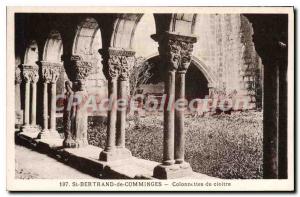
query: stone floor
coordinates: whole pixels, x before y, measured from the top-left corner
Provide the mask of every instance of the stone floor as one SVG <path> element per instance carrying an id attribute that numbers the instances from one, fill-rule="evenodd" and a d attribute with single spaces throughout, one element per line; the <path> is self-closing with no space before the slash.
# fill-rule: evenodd
<path id="1" fill-rule="evenodd" d="M 16 169 L 17 175 L 23 173 L 19 173 L 20 169 L 26 174 L 27 173 L 29 178 L 46 178 L 44 177 L 53 178 L 91 178 L 114 179 L 153 179 L 153 170 L 159 163 L 134 157 L 126 160 L 112 162 L 106 163 L 108 162 L 99 161 L 99 154 L 102 150 L 101 148 L 90 145 L 84 148 L 75 149 L 73 148 L 63 148 L 61 145 L 63 140 L 39 140 L 35 138 L 36 134 L 28 133 L 17 133 L 16 136 L 16 148 L 16 162 L 17 164 Z M 195 173 L 189 177 L 183 177 L 186 179 L 215 179 L 212 177 L 199 173 Z"/>
<path id="2" fill-rule="evenodd" d="M 15 177 L 19 179 L 33 179 L 37 178 L 42 179 L 69 179 L 67 178 L 74 179 L 89 179 L 94 177 L 87 174 L 81 172 L 69 166 L 57 161 L 56 159 L 47 156 L 47 155 L 39 153 L 24 146 L 16 145 L 15 148 L 15 165 L 16 163 Z"/>

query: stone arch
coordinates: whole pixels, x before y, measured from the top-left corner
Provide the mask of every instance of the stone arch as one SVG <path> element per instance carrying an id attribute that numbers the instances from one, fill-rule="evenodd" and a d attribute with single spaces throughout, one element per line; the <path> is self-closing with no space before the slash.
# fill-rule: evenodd
<path id="1" fill-rule="evenodd" d="M 182 14 L 176 13 L 178 14 L 173 14 L 172 19 L 172 21 L 170 25 L 170 31 L 175 32 L 176 32 L 189 35 L 189 34 L 193 34 L 194 32 L 195 25 L 197 14 Z"/>
<path id="2" fill-rule="evenodd" d="M 144 14 L 119 14 L 116 19 L 114 23 L 113 31 L 111 40 L 110 47 L 117 48 L 132 49 L 134 45 L 133 44 L 135 32 L 136 28 Z M 197 16 L 197 14 L 153 14 L 154 17 L 156 33 L 158 34 L 162 32 L 171 32 L 183 34 L 188 35 L 194 33 L 194 29 Z"/>
<path id="3" fill-rule="evenodd" d="M 85 17 L 80 19 L 76 29 L 72 49 L 72 56 L 79 56 L 84 61 L 90 62 L 92 66 L 92 69 L 90 73 L 86 78 L 86 86 L 89 93 L 98 95 L 101 97 L 106 97 L 106 84 L 107 82 L 102 70 L 103 67 L 102 62 L 102 58 L 99 52 L 102 47 L 103 40 L 102 42 L 102 33 L 98 22 L 99 21 L 92 17 Z"/>
<path id="4" fill-rule="evenodd" d="M 216 87 L 217 81 L 218 81 L 216 76 L 213 72 L 211 68 L 208 66 L 202 61 L 196 57 L 194 56 L 192 56 L 192 63 L 194 63 L 194 64 L 203 74 L 206 78 L 208 82 L 208 87 L 211 88 Z"/>
<path id="5" fill-rule="evenodd" d="M 46 39 L 42 56 L 43 56 L 42 60 L 47 62 L 54 63 L 60 63 L 57 65 L 61 65 L 59 76 L 56 82 L 56 94 L 63 94 L 65 90 L 64 88 L 64 84 L 65 82 L 68 78 L 66 73 L 63 67 L 62 57 L 63 53 L 63 44 L 61 35 L 59 31 L 55 29 L 51 30 Z M 40 98 L 40 103 L 42 103 L 42 98 Z M 41 90 L 39 91 L 42 91 L 42 87 Z"/>
<path id="6" fill-rule="evenodd" d="M 36 40 L 30 40 L 27 45 L 25 52 L 24 58 L 24 62 L 22 63 L 30 65 L 35 65 L 36 63 L 39 59 L 39 55 L 38 44 Z"/>
<path id="7" fill-rule="evenodd" d="M 72 50 L 72 54 L 75 55 L 79 55 L 86 60 L 90 61 L 94 60 L 95 56 L 99 56 L 98 51 L 102 46 L 101 32 L 97 20 L 91 17 L 87 17 L 83 19 L 82 19 L 78 25 L 77 24 L 77 28 L 73 44 Z M 93 49 L 93 45 L 98 45 L 99 47 L 98 49 L 94 50 Z"/>
<path id="8" fill-rule="evenodd" d="M 193 34 L 194 33 L 195 25 L 197 17 L 197 14 L 183 14 L 176 13 L 172 14 L 154 14 L 155 21 L 156 25 L 156 33 L 159 34 L 166 32 L 170 32 L 182 34 L 187 35 Z"/>
<path id="9" fill-rule="evenodd" d="M 202 73 L 204 75 L 208 82 L 208 86 L 209 88 L 213 88 L 216 87 L 218 81 L 216 76 L 210 67 L 208 66 L 202 61 L 198 58 L 194 56 L 192 56 L 192 61 L 191 63 L 195 65 Z M 145 58 L 146 60 L 147 61 L 154 58 L 159 56 L 158 52 L 153 54 Z"/>
<path id="10" fill-rule="evenodd" d="M 63 53 L 63 46 L 62 39 L 60 33 L 56 30 L 52 30 L 49 34 L 47 39 L 45 43 L 43 54 L 43 59 L 44 61 L 55 62 L 59 63 L 62 61 L 61 57 Z"/>
<path id="11" fill-rule="evenodd" d="M 113 30 L 111 42 L 110 46 L 114 48 L 132 49 L 133 45 L 133 37 L 134 39 L 135 30 L 143 14 L 119 14 L 115 20 Z"/>

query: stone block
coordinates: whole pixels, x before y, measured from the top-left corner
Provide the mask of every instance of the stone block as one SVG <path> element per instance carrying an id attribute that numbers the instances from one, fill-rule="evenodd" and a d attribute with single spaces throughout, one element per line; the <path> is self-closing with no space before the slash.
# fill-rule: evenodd
<path id="1" fill-rule="evenodd" d="M 181 164 L 165 165 L 160 164 L 154 168 L 153 176 L 154 178 L 163 179 L 175 179 L 179 178 L 192 176 L 194 172 L 193 173 L 191 166 L 187 163 L 185 162 Z"/>
<path id="2" fill-rule="evenodd" d="M 99 159 L 101 161 L 111 162 L 121 160 L 130 159 L 132 156 L 131 152 L 128 149 L 124 148 L 115 148 L 115 149 L 108 151 L 103 150 L 100 154 Z"/>
<path id="3" fill-rule="evenodd" d="M 59 135 L 58 131 L 54 130 L 50 130 L 46 129 L 48 130 L 44 130 L 38 134 L 37 138 L 40 139 L 61 139 L 60 135 Z"/>

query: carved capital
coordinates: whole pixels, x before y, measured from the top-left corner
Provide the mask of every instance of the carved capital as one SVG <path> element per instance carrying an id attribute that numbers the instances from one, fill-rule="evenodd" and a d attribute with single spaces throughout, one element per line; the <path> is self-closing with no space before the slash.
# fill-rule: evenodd
<path id="1" fill-rule="evenodd" d="M 180 72 L 186 72 L 191 62 L 193 49 L 193 45 L 197 40 L 195 36 L 180 35 L 168 32 L 166 32 L 160 35 L 154 35 L 151 37 L 159 43 L 159 52 L 168 67 L 166 68 L 169 70 L 176 70 Z"/>
<path id="2" fill-rule="evenodd" d="M 72 73 L 74 76 L 76 81 L 77 80 L 86 80 L 86 78 L 90 75 L 93 68 L 92 63 L 88 61 L 84 61 L 81 56 L 78 55 L 74 56 L 76 55 L 72 56 L 71 57 L 71 61 L 72 65 L 71 65 L 73 69 L 71 70 L 73 71 Z"/>
<path id="3" fill-rule="evenodd" d="M 129 69 L 131 65 L 132 67 L 133 60 L 132 58 L 134 57 L 135 53 L 134 51 L 125 50 L 117 49 L 110 48 L 109 51 L 108 67 L 108 71 L 107 76 L 111 79 L 118 77 L 119 77 L 120 80 L 128 80 L 129 74 Z"/>
<path id="4" fill-rule="evenodd" d="M 38 69 L 39 69 L 37 65 L 29 65 L 23 64 L 22 66 L 22 70 L 23 78 L 25 82 L 30 82 L 35 83 L 37 82 L 39 78 Z"/>
<path id="5" fill-rule="evenodd" d="M 32 83 L 37 83 L 39 79 L 38 67 L 34 68 L 32 73 L 31 80 Z"/>
<path id="6" fill-rule="evenodd" d="M 91 73 L 93 69 L 93 67 L 92 63 L 88 61 L 84 61 L 82 57 L 79 55 L 74 55 L 72 56 L 71 56 L 67 71 L 70 79 L 74 84 L 73 85 L 75 91 L 83 91 L 85 88 L 85 82 L 87 78 Z"/>
<path id="7" fill-rule="evenodd" d="M 56 83 L 59 77 L 61 71 L 62 65 L 61 63 L 50 62 L 46 61 L 41 61 L 42 69 L 42 78 L 44 82 L 49 83 Z"/>

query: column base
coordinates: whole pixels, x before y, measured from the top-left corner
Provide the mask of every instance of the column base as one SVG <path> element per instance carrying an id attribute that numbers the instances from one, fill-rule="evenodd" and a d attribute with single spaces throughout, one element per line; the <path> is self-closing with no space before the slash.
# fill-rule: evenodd
<path id="1" fill-rule="evenodd" d="M 21 128 L 21 132 L 30 133 L 36 133 L 40 132 L 40 127 L 36 125 L 35 126 L 29 125 L 23 125 Z"/>
<path id="2" fill-rule="evenodd" d="M 88 146 L 88 142 L 87 139 L 77 139 L 73 140 L 75 141 L 75 146 L 76 148 L 80 148 Z"/>
<path id="3" fill-rule="evenodd" d="M 163 179 L 175 179 L 184 177 L 191 176 L 193 173 L 192 169 L 189 163 L 184 162 L 184 163 L 181 164 L 165 165 L 162 164 L 155 167 L 154 169 L 153 176 L 154 178 Z"/>
<path id="4" fill-rule="evenodd" d="M 71 138 L 68 138 L 64 139 L 63 143 L 63 147 L 68 148 L 76 148 L 76 144 L 75 140 L 74 140 Z"/>
<path id="5" fill-rule="evenodd" d="M 124 148 L 119 148 L 117 147 L 113 149 L 108 151 L 104 150 L 100 153 L 99 160 L 103 161 L 110 162 L 121 160 L 128 159 L 132 157 L 132 155 L 130 151 L 128 149 Z"/>
<path id="6" fill-rule="evenodd" d="M 63 147 L 68 148 L 82 148 L 88 146 L 88 142 L 87 139 L 75 139 L 75 140 L 72 138 L 68 138 L 64 140 L 63 143 Z"/>
<path id="7" fill-rule="evenodd" d="M 45 130 L 43 130 L 38 134 L 37 138 L 40 139 L 59 139 L 61 138 L 58 132 L 59 131 L 53 130 L 43 129 Z"/>

